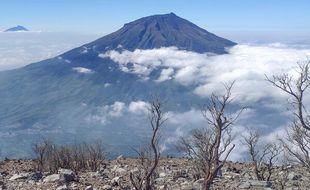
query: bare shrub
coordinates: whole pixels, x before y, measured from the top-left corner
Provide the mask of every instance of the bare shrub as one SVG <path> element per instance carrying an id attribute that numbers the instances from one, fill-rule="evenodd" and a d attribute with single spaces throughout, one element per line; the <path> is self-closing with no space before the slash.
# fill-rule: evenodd
<path id="1" fill-rule="evenodd" d="M 102 142 L 98 141 L 89 144 L 85 143 L 70 145 L 57 145 L 45 139 L 42 143 L 38 143 L 34 145 L 33 150 L 36 156 L 36 169 L 40 171 L 49 171 L 53 173 L 57 172 L 59 168 L 63 168 L 70 169 L 76 172 L 88 170 L 93 171 L 97 171 L 104 160 L 106 156 Z"/>
<path id="2" fill-rule="evenodd" d="M 282 151 L 281 147 L 275 143 L 269 142 L 263 143 L 265 142 L 260 142 L 260 135 L 258 131 L 253 129 L 248 129 L 248 135 L 244 136 L 243 137 L 242 143 L 247 146 L 247 148 L 250 159 L 254 166 L 254 173 L 257 179 L 259 180 L 263 180 L 270 181 L 271 175 L 272 175 L 274 170 L 275 170 L 275 165 L 278 160 L 278 157 Z"/>
<path id="3" fill-rule="evenodd" d="M 154 181 L 156 173 L 157 166 L 158 166 L 161 154 L 159 145 L 160 137 L 160 130 L 163 125 L 163 123 L 167 120 L 166 115 L 163 111 L 163 102 L 157 98 L 152 101 L 149 110 L 149 119 L 152 131 L 150 142 L 148 145 L 144 146 L 138 150 L 135 150 L 138 155 L 139 163 L 138 162 L 139 171 L 130 173 L 130 177 L 131 183 L 136 190 L 151 190 L 155 189 L 154 185 Z"/>
<path id="4" fill-rule="evenodd" d="M 198 129 L 193 130 L 189 136 L 181 138 L 178 144 L 178 149 L 183 152 L 187 156 L 191 158 L 195 164 L 195 170 L 201 172 L 204 177 L 204 184 L 203 189 L 209 190 L 214 179 L 225 163 L 230 153 L 231 153 L 235 146 L 232 142 L 234 138 L 231 127 L 235 122 L 245 108 L 241 108 L 231 115 L 228 110 L 232 102 L 232 96 L 231 92 L 234 82 L 229 85 L 224 85 L 226 90 L 225 95 L 217 95 L 213 93 L 212 94 L 208 103 L 202 110 L 202 113 L 207 122 L 206 128 Z"/>

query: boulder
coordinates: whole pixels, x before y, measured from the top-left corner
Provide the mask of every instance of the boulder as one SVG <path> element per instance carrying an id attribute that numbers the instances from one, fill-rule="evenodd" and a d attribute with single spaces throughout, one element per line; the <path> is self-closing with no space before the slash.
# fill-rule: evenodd
<path id="1" fill-rule="evenodd" d="M 60 182 L 61 181 L 61 177 L 60 174 L 54 174 L 46 176 L 43 180 L 43 182 L 48 183 Z"/>
<path id="2" fill-rule="evenodd" d="M 125 176 L 127 172 L 127 170 L 122 168 L 117 168 L 115 171 L 116 174 L 120 176 Z"/>
<path id="3" fill-rule="evenodd" d="M 287 178 L 290 180 L 298 180 L 302 178 L 302 176 L 294 172 L 291 172 L 289 173 Z"/>
<path id="4" fill-rule="evenodd" d="M 20 174 L 15 174 L 8 180 L 14 181 L 15 180 L 22 179 L 26 179 L 30 177 L 31 175 L 31 173 L 18 173 Z"/>
<path id="5" fill-rule="evenodd" d="M 68 169 L 59 169 L 59 171 L 58 171 L 60 175 L 61 180 L 65 182 L 68 182 L 75 181 L 77 177 L 73 171 Z"/>

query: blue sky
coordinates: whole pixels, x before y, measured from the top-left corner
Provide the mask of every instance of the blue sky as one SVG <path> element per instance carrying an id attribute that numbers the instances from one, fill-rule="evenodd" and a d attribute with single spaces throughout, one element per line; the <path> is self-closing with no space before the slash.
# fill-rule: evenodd
<path id="1" fill-rule="evenodd" d="M 83 33 L 94 33 L 105 34 L 120 28 L 123 24 L 144 16 L 173 12 L 182 17 L 187 19 L 208 30 L 216 32 L 243 31 L 247 31 L 280 32 L 294 34 L 307 34 L 310 30 L 310 15 L 308 11 L 310 10 L 310 0 L 260 0 L 199 0 L 195 1 L 181 0 L 110 0 L 1 0 L 0 5 L 0 29 L 4 29 L 16 25 L 24 25 L 31 29 L 35 30 L 67 32 L 77 31 Z"/>

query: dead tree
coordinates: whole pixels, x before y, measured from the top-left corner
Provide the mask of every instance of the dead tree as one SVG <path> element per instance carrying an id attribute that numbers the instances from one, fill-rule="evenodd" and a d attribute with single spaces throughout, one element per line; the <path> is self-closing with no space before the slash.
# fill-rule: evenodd
<path id="1" fill-rule="evenodd" d="M 160 130 L 167 119 L 165 112 L 163 112 L 163 102 L 157 98 L 151 102 L 149 109 L 149 119 L 152 131 L 151 137 L 150 139 L 150 143 L 142 148 L 135 151 L 138 153 L 139 163 L 139 171 L 133 172 L 130 173 L 130 179 L 132 184 L 136 190 L 154 190 L 154 183 L 155 173 L 158 166 L 161 154 L 159 145 L 160 137 Z"/>
<path id="2" fill-rule="evenodd" d="M 270 181 L 271 176 L 275 168 L 274 169 L 275 164 L 278 160 L 278 156 L 280 155 L 281 151 L 281 147 L 275 143 L 268 142 L 264 143 L 265 142 L 260 142 L 260 135 L 258 131 L 253 129 L 249 129 L 248 131 L 248 135 L 244 136 L 243 137 L 242 143 L 247 146 L 248 153 L 251 161 L 253 163 L 254 169 L 253 168 L 255 176 L 259 180 L 263 180 Z"/>
<path id="3" fill-rule="evenodd" d="M 293 114 L 294 118 L 287 132 L 287 138 L 280 139 L 286 152 L 291 156 L 291 161 L 296 162 L 305 166 L 310 170 L 310 160 L 309 156 L 310 148 L 310 117 L 304 104 L 304 97 L 310 85 L 310 73 L 309 69 L 310 61 L 305 61 L 307 62 L 298 63 L 298 66 L 296 70 L 297 73 L 297 77 L 294 77 L 288 74 L 284 74 L 270 78 L 266 75 L 266 80 L 279 89 L 288 94 L 290 98 L 289 102 L 294 110 Z"/>
<path id="4" fill-rule="evenodd" d="M 180 139 L 179 145 L 178 149 L 182 151 L 193 160 L 196 162 L 196 166 L 200 167 L 202 172 L 204 176 L 204 185 L 203 189 L 207 190 L 211 188 L 210 187 L 214 179 L 225 163 L 229 155 L 235 147 L 235 144 L 233 144 L 234 136 L 231 128 L 245 108 L 243 107 L 231 114 L 228 110 L 232 103 L 232 96 L 231 92 L 234 82 L 229 85 L 224 85 L 226 91 L 224 95 L 217 95 L 213 93 L 208 104 L 202 108 L 202 114 L 207 122 L 207 128 L 197 129 L 193 130 L 189 137 L 184 137 Z"/>

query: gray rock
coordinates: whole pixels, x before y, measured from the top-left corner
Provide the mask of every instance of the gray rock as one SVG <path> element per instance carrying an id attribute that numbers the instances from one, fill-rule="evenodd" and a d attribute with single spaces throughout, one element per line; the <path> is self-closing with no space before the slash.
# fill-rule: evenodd
<path id="1" fill-rule="evenodd" d="M 68 185 L 64 185 L 57 187 L 57 189 L 55 190 L 68 190 L 70 189 L 66 186 Z"/>
<path id="2" fill-rule="evenodd" d="M 31 175 L 31 173 L 22 173 L 18 174 L 14 174 L 9 180 L 14 181 L 15 180 L 22 179 L 26 179 L 30 177 Z"/>
<path id="3" fill-rule="evenodd" d="M 290 180 L 298 180 L 302 178 L 302 176 L 294 172 L 291 172 L 289 173 L 287 178 Z"/>
<path id="4" fill-rule="evenodd" d="M 246 181 L 244 182 L 239 185 L 239 189 L 250 189 L 251 185 L 248 181 Z"/>
<path id="5" fill-rule="evenodd" d="M 76 176 L 74 172 L 72 170 L 66 169 L 59 169 L 59 171 L 58 171 L 60 175 L 62 181 L 69 182 L 74 181 L 76 180 Z"/>
<path id="6" fill-rule="evenodd" d="M 78 185 L 79 184 L 73 183 L 71 184 L 69 189 L 74 190 L 79 190 L 80 189 Z"/>
<path id="7" fill-rule="evenodd" d="M 112 190 L 112 187 L 109 185 L 105 185 L 101 188 L 104 190 Z"/>
<path id="8" fill-rule="evenodd" d="M 126 175 L 127 171 L 126 169 L 121 168 L 117 168 L 115 171 L 116 174 L 120 176 L 122 176 Z"/>
<path id="9" fill-rule="evenodd" d="M 43 180 L 43 182 L 48 183 L 52 183 L 61 181 L 61 177 L 60 174 L 51 174 L 53 175 L 46 176 Z"/>
<path id="10" fill-rule="evenodd" d="M 119 186 L 120 180 L 121 178 L 120 177 L 116 177 L 111 180 L 111 185 L 114 186 Z"/>
<path id="11" fill-rule="evenodd" d="M 266 181 L 252 180 L 248 180 L 248 182 L 252 185 L 250 186 L 259 187 L 270 187 L 271 185 L 271 183 Z"/>

